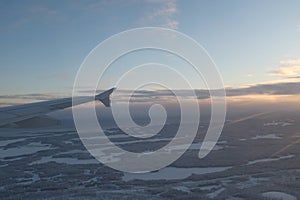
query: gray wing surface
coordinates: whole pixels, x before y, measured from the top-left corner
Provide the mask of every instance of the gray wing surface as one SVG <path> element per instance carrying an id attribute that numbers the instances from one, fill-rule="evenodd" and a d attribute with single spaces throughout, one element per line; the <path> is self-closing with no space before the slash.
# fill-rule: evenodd
<path id="1" fill-rule="evenodd" d="M 41 102 L 27 104 L 21 105 L 12 106 L 0 108 L 0 126 L 3 126 L 26 120 L 49 113 L 53 111 L 64 109 L 70 107 L 73 105 L 78 105 L 92 101 L 97 100 L 103 103 L 106 107 L 110 107 L 110 94 L 114 91 L 115 87 L 105 91 L 93 97 L 76 97 L 75 99 L 69 98 L 59 99 Z"/>

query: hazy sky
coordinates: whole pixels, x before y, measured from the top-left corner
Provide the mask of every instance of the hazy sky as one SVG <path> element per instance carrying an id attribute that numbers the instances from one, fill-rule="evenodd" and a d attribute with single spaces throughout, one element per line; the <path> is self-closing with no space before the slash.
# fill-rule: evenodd
<path id="1" fill-rule="evenodd" d="M 162 0 L 108 0 L 98 1 L 46 0 L 40 1 L 36 0 L 18 1 L 0 0 L 0 91 L 0 95 L 35 93 L 65 93 L 70 94 L 76 72 L 86 55 L 99 43 L 114 34 L 132 28 L 147 26 L 157 26 L 175 29 L 191 36 L 204 46 L 216 63 L 219 68 L 226 86 L 236 87 L 265 82 L 284 81 L 290 80 L 297 81 L 300 70 L 300 0 L 256 0 L 242 1 L 238 0 L 216 1 L 208 1 L 188 0 L 184 1 Z"/>

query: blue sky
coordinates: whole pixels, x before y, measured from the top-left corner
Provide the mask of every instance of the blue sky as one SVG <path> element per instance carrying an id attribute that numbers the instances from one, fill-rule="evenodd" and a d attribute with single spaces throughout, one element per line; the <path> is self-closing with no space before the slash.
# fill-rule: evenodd
<path id="1" fill-rule="evenodd" d="M 219 68 L 226 86 L 236 87 L 265 82 L 282 81 L 297 77 L 300 70 L 300 1 L 296 0 L 278 1 L 280 0 L 248 1 L 229 0 L 225 1 L 203 1 L 143 0 L 85 1 L 60 1 L 56 0 L 34 1 L 10 1 L 0 0 L 0 7 L 0 95 L 35 93 L 54 93 L 71 94 L 74 78 L 79 67 L 86 55 L 99 43 L 112 35 L 128 29 L 146 26 L 157 26 L 171 28 L 182 32 L 192 37 L 205 47 L 216 63 Z"/>

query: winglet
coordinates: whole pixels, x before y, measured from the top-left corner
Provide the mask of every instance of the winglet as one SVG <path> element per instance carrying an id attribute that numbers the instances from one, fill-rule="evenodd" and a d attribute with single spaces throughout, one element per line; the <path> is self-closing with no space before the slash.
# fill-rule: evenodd
<path id="1" fill-rule="evenodd" d="M 106 107 L 110 107 L 110 94 L 117 88 L 112 88 L 110 89 L 105 91 L 95 96 L 95 100 L 98 100 L 102 102 Z"/>

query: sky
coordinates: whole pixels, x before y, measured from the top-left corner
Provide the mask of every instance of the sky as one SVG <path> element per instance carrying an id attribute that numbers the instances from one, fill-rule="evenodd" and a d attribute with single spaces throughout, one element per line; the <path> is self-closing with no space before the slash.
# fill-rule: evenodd
<path id="1" fill-rule="evenodd" d="M 223 78 L 224 85 L 230 89 L 229 94 L 233 96 L 251 91 L 250 94 L 282 94 L 286 88 L 294 88 L 284 93 L 293 94 L 300 94 L 297 88 L 300 72 L 300 1 L 296 0 L 283 1 L 279 0 L 249 0 L 245 1 L 233 0 L 224 1 L 172 0 L 104 0 L 100 1 L 90 0 L 85 1 L 81 0 L 74 1 L 68 0 L 48 0 L 40 1 L 36 0 L 20 1 L 0 0 L 0 94 L 2 98 L 11 95 L 19 96 L 29 94 L 55 94 L 59 96 L 71 94 L 76 73 L 84 59 L 95 46 L 109 37 L 120 32 L 134 28 L 153 26 L 168 28 L 176 30 L 188 35 L 193 38 L 205 48 L 218 67 Z M 240 91 L 246 86 L 246 90 Z"/>

